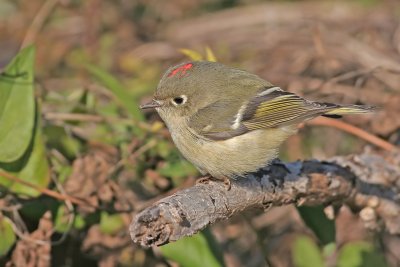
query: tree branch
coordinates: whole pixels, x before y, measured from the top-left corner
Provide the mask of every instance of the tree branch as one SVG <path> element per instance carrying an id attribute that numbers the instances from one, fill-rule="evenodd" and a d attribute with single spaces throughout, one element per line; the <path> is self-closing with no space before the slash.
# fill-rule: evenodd
<path id="1" fill-rule="evenodd" d="M 211 181 L 206 184 L 199 184 L 162 199 L 135 216 L 130 226 L 130 232 L 132 240 L 144 246 L 157 246 L 192 235 L 219 220 L 225 219 L 246 209 L 254 207 L 259 207 L 263 208 L 290 204 L 301 205 L 327 205 L 334 204 L 339 205 L 346 204 L 354 210 L 360 212 L 360 216 L 367 227 L 376 230 L 383 228 L 390 233 L 400 235 L 400 155 L 391 154 L 385 157 L 376 155 L 367 152 L 360 155 L 334 158 L 328 162 L 320 161 L 301 161 L 290 163 L 284 163 L 276 161 L 254 174 L 250 174 L 245 177 L 232 180 L 232 188 L 228 191 L 223 183 L 216 181 Z"/>

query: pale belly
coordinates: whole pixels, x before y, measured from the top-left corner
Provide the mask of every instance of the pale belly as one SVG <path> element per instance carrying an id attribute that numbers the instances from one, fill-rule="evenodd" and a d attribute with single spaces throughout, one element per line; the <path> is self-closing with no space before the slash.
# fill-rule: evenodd
<path id="1" fill-rule="evenodd" d="M 179 131 L 179 138 L 176 133 L 172 132 L 173 139 L 176 145 L 186 159 L 193 163 L 203 174 L 209 174 L 216 178 L 239 176 L 255 171 L 262 167 L 266 166 L 272 159 L 276 158 L 280 144 L 296 131 L 292 128 L 278 129 L 277 128 L 257 130 L 226 140 L 220 141 L 212 141 L 205 139 L 199 137 L 187 130 Z"/>

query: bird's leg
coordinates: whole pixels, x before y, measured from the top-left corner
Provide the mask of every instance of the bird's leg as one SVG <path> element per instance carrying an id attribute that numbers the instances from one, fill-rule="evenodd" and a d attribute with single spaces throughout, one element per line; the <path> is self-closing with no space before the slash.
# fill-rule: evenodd
<path id="1" fill-rule="evenodd" d="M 221 178 L 216 178 L 212 176 L 209 174 L 206 175 L 206 176 L 199 178 L 196 182 L 196 184 L 207 184 L 211 181 L 213 180 L 216 181 L 222 181 L 224 184 L 228 192 L 231 188 L 231 180 L 227 177 L 225 176 Z"/>

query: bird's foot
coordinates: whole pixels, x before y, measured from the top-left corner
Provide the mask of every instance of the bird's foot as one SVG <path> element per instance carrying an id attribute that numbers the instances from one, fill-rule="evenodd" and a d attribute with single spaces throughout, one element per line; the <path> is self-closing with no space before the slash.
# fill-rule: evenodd
<path id="1" fill-rule="evenodd" d="M 202 177 L 197 180 L 196 179 L 196 184 L 208 184 L 210 181 L 214 179 L 211 175 L 205 175 L 207 176 Z"/>
<path id="2" fill-rule="evenodd" d="M 225 187 L 227 191 L 231 190 L 231 181 L 228 177 L 224 176 L 223 180 Z"/>
<path id="3" fill-rule="evenodd" d="M 211 180 L 223 182 L 225 187 L 227 191 L 231 190 L 231 180 L 227 177 L 224 176 L 223 178 L 216 178 L 210 175 L 206 175 L 206 176 L 199 178 L 196 182 L 196 184 L 208 184 Z"/>

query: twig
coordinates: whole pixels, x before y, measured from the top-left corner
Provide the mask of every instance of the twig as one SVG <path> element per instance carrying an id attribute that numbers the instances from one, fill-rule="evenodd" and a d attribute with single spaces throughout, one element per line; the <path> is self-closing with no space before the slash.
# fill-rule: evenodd
<path id="1" fill-rule="evenodd" d="M 68 113 L 60 113 L 46 112 L 48 113 L 44 113 L 44 118 L 47 120 L 54 120 L 69 121 L 73 121 L 92 122 L 101 122 L 105 121 L 105 118 L 101 116 L 88 114 Z"/>
<path id="2" fill-rule="evenodd" d="M 134 159 L 135 158 L 139 156 L 149 150 L 156 146 L 158 142 L 156 139 L 152 139 L 144 145 L 139 148 L 130 155 L 129 157 Z"/>
<path id="3" fill-rule="evenodd" d="M 95 205 L 91 204 L 92 203 L 87 202 L 83 199 L 78 198 L 68 195 L 64 193 L 61 194 L 55 191 L 45 188 L 40 187 L 32 183 L 23 180 L 15 176 L 5 172 L 1 171 L 0 172 L 0 178 L 1 176 L 11 181 L 22 184 L 31 188 L 43 194 L 54 198 L 63 201 L 68 201 L 74 204 L 82 206 L 88 206 L 94 208 L 98 210 L 110 211 L 108 208 Z M 130 208 L 128 209 L 114 210 L 114 209 L 111 211 L 115 212 L 120 213 L 125 213 L 130 212 L 134 209 Z"/>
<path id="4" fill-rule="evenodd" d="M 144 122 L 139 121 L 137 122 L 131 119 L 116 117 L 111 117 L 98 115 L 94 114 L 72 113 L 65 113 L 47 112 L 43 114 L 44 119 L 54 121 L 69 121 L 92 122 L 97 122 L 118 123 L 126 124 L 128 125 L 138 127 L 144 130 L 152 132 L 153 131 L 152 126 Z M 58 124 L 61 125 L 63 124 Z"/>
<path id="5" fill-rule="evenodd" d="M 61 194 L 55 191 L 51 190 L 47 188 L 43 188 L 36 185 L 27 181 L 25 181 L 15 176 L 5 172 L 1 171 L 0 172 L 0 176 L 4 177 L 9 180 L 29 187 L 41 193 L 59 200 L 64 201 L 69 201 L 74 204 L 78 205 L 89 206 L 93 207 L 93 205 L 82 200 L 65 194 Z"/>
<path id="6" fill-rule="evenodd" d="M 18 203 L 19 204 L 16 204 L 8 206 L 2 206 L 0 207 L 0 211 L 13 212 L 14 212 L 19 209 L 22 208 L 22 204 Z"/>
<path id="7" fill-rule="evenodd" d="M 364 69 L 359 69 L 347 72 L 340 75 L 334 77 L 326 81 L 322 84 L 321 83 L 321 87 L 325 86 L 326 84 L 330 84 L 337 83 L 351 79 L 352 79 L 359 76 L 364 76 L 372 74 L 377 71 L 382 70 L 382 68 L 380 67 L 374 67 L 374 68 L 366 70 Z"/>
<path id="8" fill-rule="evenodd" d="M 50 14 L 53 9 L 55 8 L 59 1 L 60 0 L 47 0 L 41 7 L 37 14 L 35 16 L 29 28 L 28 29 L 24 39 L 22 43 L 21 48 L 23 48 L 32 43 L 33 43 L 36 38 L 37 35 L 43 26 L 46 20 Z"/>
<path id="9" fill-rule="evenodd" d="M 130 233 L 133 241 L 139 243 L 143 246 L 158 246 L 194 234 L 219 220 L 226 219 L 248 208 L 278 206 L 290 204 L 303 205 L 314 205 L 346 204 L 356 210 L 360 210 L 360 216 L 367 227 L 377 231 L 382 224 L 388 232 L 394 234 L 400 234 L 400 197 L 399 193 L 400 189 L 393 185 L 400 176 L 400 168 L 396 163 L 391 164 L 380 156 L 365 153 L 361 155 L 344 158 L 336 158 L 330 162 L 309 161 L 289 163 L 276 162 L 254 174 L 249 174 L 242 178 L 233 179 L 231 183 L 231 190 L 227 190 L 223 183 L 211 180 L 208 184 L 197 184 L 190 188 L 178 192 L 173 195 L 160 200 L 144 210 L 135 217 L 130 226 Z M 379 181 L 387 186 L 380 185 L 375 181 L 377 177 L 383 180 Z M 400 154 L 393 161 L 400 161 Z"/>
<path id="10" fill-rule="evenodd" d="M 339 120 L 323 117 L 318 117 L 306 123 L 309 125 L 320 126 L 325 126 L 334 127 L 341 130 L 356 136 L 387 151 L 395 151 L 399 149 L 394 145 L 368 132 L 357 127 L 344 122 Z"/>

